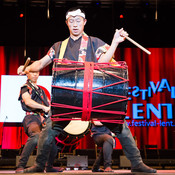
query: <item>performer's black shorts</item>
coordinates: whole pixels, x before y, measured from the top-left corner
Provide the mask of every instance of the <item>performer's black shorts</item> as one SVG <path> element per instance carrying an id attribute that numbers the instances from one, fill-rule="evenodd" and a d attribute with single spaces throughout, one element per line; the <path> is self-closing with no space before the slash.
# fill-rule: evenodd
<path id="1" fill-rule="evenodd" d="M 28 128 L 32 122 L 33 122 L 37 123 L 42 129 L 42 125 L 41 120 L 39 115 L 29 115 L 25 116 L 25 117 L 23 121 L 23 125 L 25 133 L 28 135 Z"/>

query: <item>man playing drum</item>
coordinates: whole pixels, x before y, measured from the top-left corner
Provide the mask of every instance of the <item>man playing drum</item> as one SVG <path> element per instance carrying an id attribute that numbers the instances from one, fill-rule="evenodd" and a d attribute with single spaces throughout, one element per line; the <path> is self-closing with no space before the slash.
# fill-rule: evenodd
<path id="1" fill-rule="evenodd" d="M 113 56 L 118 45 L 125 40 L 125 36 L 129 35 L 122 29 L 116 29 L 112 42 L 110 46 L 101 40 L 95 37 L 88 37 L 88 35 L 84 33 L 84 27 L 87 21 L 85 17 L 85 13 L 81 9 L 77 8 L 71 8 L 66 14 L 66 23 L 68 27 L 70 33 L 70 37 L 64 41 L 55 43 L 50 49 L 47 54 L 47 55 L 42 58 L 26 68 L 25 72 L 23 72 L 23 66 L 18 67 L 18 74 L 22 75 L 30 71 L 39 71 L 48 65 L 52 62 L 55 57 L 60 59 L 65 58 L 69 60 L 73 60 L 83 62 L 81 61 L 100 62 L 98 63 L 106 62 L 110 62 L 112 57 Z M 136 146 L 135 142 L 129 129 L 126 122 L 124 122 L 123 127 L 121 133 L 115 133 L 120 141 L 126 156 L 131 162 L 132 167 L 131 170 L 133 172 L 139 172 L 156 173 L 156 170 L 149 167 L 144 164 L 140 155 L 140 152 Z M 43 130 L 41 134 L 39 139 L 37 156 L 36 161 L 36 165 L 30 168 L 24 170 L 23 172 L 33 172 L 44 171 L 45 164 L 47 160 L 51 144 L 54 140 L 55 136 L 60 135 L 58 134 L 62 131 L 62 127 L 58 125 L 52 129 L 48 130 Z M 48 118 L 46 124 L 50 124 L 52 122 L 50 118 Z"/>

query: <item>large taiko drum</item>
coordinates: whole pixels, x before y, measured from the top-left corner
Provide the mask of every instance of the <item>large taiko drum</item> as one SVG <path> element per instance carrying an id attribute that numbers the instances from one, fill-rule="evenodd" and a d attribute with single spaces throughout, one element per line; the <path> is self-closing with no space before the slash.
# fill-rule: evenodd
<path id="1" fill-rule="evenodd" d="M 56 62 L 53 73 L 52 88 L 52 118 L 56 119 L 61 122 L 64 118 L 68 119 L 75 118 L 81 118 L 81 120 L 88 121 L 92 119 L 109 120 L 123 120 L 126 114 L 127 105 L 128 83 L 128 70 L 125 62 L 120 62 L 109 64 L 102 64 L 89 62 L 81 63 L 76 63 L 72 62 L 66 63 L 63 62 L 60 64 Z"/>
<path id="2" fill-rule="evenodd" d="M 80 132 L 72 135 L 71 133 L 64 131 L 64 128 L 69 125 L 71 120 L 76 118 L 80 120 L 80 124 L 75 126 L 78 128 L 81 124 L 81 121 L 90 121 L 91 119 L 95 119 L 99 120 L 107 126 L 113 127 L 117 123 L 122 123 L 124 119 L 126 114 L 127 107 L 128 81 L 128 71 L 127 66 L 125 62 L 119 62 L 110 64 L 108 63 L 99 64 L 90 62 L 80 63 L 69 61 L 61 61 L 55 60 L 53 69 L 52 92 L 52 115 L 53 125 L 55 126 L 59 125 L 63 129 L 64 133 L 63 139 L 64 141 L 64 137 L 71 136 L 70 138 L 82 138 L 85 134 Z M 68 143 L 72 141 L 67 140 Z M 86 130 L 88 131 L 89 125 Z M 89 132 L 84 132 L 87 134 Z"/>
<path id="3" fill-rule="evenodd" d="M 92 118 L 94 120 L 96 119 L 108 124 L 113 122 L 118 123 L 122 123 L 124 118 L 125 118 L 127 106 L 128 82 L 128 70 L 125 62 L 119 62 L 110 64 L 108 63 L 101 64 L 89 62 L 81 63 L 70 61 L 68 62 L 63 60 L 61 61 L 55 60 L 53 69 L 52 92 L 52 118 L 54 127 L 62 127 L 63 131 L 57 139 L 57 145 L 62 148 L 62 152 L 65 147 L 70 150 L 77 142 L 81 138 L 88 134 L 91 123 L 89 122 Z M 113 124 L 109 125 L 113 127 Z"/>

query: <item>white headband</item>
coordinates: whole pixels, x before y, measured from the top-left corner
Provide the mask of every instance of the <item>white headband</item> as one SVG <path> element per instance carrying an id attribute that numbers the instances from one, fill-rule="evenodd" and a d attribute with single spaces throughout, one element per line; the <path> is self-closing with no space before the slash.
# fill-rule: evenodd
<path id="1" fill-rule="evenodd" d="M 71 16 L 75 17 L 76 16 L 80 16 L 84 18 L 85 18 L 85 14 L 83 12 L 82 13 L 80 9 L 77 9 L 77 10 L 70 12 L 68 12 L 66 16 L 66 20 Z"/>

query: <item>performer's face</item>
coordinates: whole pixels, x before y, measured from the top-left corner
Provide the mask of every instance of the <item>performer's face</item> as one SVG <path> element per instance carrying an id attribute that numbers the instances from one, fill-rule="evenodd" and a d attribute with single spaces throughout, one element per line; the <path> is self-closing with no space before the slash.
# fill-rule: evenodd
<path id="1" fill-rule="evenodd" d="M 29 79 L 33 82 L 31 83 L 36 83 L 39 76 L 39 72 L 29 72 L 27 75 L 28 79 Z"/>
<path id="2" fill-rule="evenodd" d="M 78 16 L 74 16 L 76 17 L 71 16 L 67 19 L 66 23 L 69 29 L 71 37 L 72 36 L 78 37 L 81 36 L 84 30 L 84 27 L 86 23 L 86 19 L 82 18 L 84 17 Z"/>

